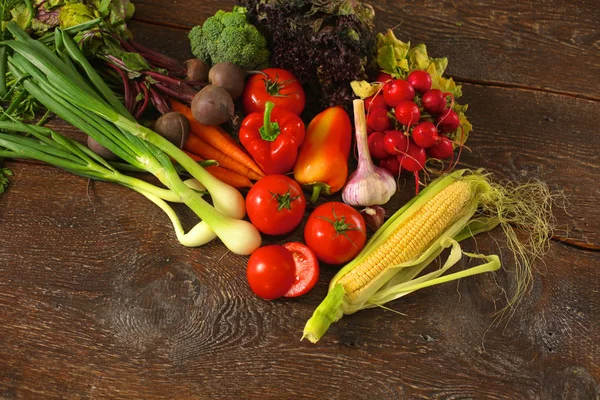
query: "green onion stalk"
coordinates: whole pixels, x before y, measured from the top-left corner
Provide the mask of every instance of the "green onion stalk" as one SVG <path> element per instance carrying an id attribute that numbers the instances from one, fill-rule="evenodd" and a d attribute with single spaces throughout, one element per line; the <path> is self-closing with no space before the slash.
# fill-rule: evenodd
<path id="1" fill-rule="evenodd" d="M 180 198 L 172 191 L 152 184 L 140 179 L 121 173 L 120 170 L 140 171 L 130 165 L 117 162 L 108 162 L 82 144 L 66 137 L 48 128 L 16 121 L 0 121 L 0 158 L 31 159 L 42 161 L 80 176 L 91 179 L 116 183 L 134 190 L 147 198 L 162 209 L 172 222 L 178 241 L 187 246 L 198 246 L 214 239 L 216 234 L 202 221 L 198 223 L 187 233 L 183 230 L 180 220 L 168 202 L 181 202 Z M 184 183 L 202 195 L 206 193 L 203 186 L 193 179 L 188 179 Z M 203 165 L 212 165 L 211 161 L 204 161 Z"/>
<path id="2" fill-rule="evenodd" d="M 240 254 L 250 254 L 261 245 L 260 233 L 248 222 L 241 219 L 245 214 L 244 199 L 240 192 L 215 178 L 180 149 L 155 132 L 139 124 L 127 110 L 89 62 L 71 37 L 60 29 L 56 29 L 52 50 L 41 42 L 30 38 L 15 22 L 9 22 L 6 28 L 15 38 L 0 43 L 13 51 L 8 57 L 8 69 L 15 78 L 21 81 L 22 87 L 50 111 L 87 134 L 131 166 L 152 173 L 180 201 L 186 204 L 231 251 Z M 211 196 L 213 205 L 209 204 L 197 191 L 185 184 L 179 175 L 178 167 L 201 183 Z M 165 196 L 141 189 L 141 193 L 165 210 L 162 204 Z M 73 164 L 69 164 L 71 172 L 82 171 Z M 32 152 L 33 158 L 37 158 L 40 154 Z"/>

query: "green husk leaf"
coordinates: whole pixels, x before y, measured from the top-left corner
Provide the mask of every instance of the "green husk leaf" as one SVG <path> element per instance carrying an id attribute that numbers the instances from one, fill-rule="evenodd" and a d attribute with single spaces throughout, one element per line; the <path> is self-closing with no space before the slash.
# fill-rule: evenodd
<path id="1" fill-rule="evenodd" d="M 336 284 L 329 292 L 326 297 L 317 308 L 314 312 L 312 317 L 307 322 L 301 340 L 307 338 L 311 343 L 316 343 L 328 329 L 330 325 L 340 319 L 343 314 L 341 308 L 345 294 L 343 286 L 340 284 Z"/>
<path id="2" fill-rule="evenodd" d="M 495 271 L 499 269 L 501 265 L 498 255 L 483 255 L 463 252 L 458 241 L 451 238 L 445 238 L 444 242 L 440 245 L 440 250 L 451 246 L 450 254 L 442 267 L 432 272 L 414 279 L 399 280 L 400 283 L 396 284 L 387 285 L 370 298 L 368 302 L 374 305 L 383 304 L 399 298 L 423 288 L 482 273 Z M 463 255 L 473 258 L 484 259 L 486 263 L 452 274 L 441 276 L 445 273 L 461 259 Z M 418 265 L 419 270 L 414 274 L 415 276 L 423 270 L 428 264 L 424 266 Z"/>

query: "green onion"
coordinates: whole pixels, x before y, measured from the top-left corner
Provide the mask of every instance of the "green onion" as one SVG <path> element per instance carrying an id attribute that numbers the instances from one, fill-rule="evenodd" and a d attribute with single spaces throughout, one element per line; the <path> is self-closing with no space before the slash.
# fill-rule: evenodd
<path id="1" fill-rule="evenodd" d="M 42 43 L 31 38 L 12 21 L 6 27 L 18 40 L 7 40 L 0 44 L 13 49 L 13 55 L 8 58 L 8 66 L 13 76 L 23 80 L 22 86 L 50 111 L 88 134 L 105 147 L 133 166 L 150 172 L 196 214 L 202 219 L 203 224 L 200 230 L 211 229 L 231 251 L 240 254 L 249 254 L 261 245 L 260 233 L 248 222 L 240 219 L 245 215 L 244 199 L 240 192 L 215 178 L 180 149 L 155 132 L 137 123 L 121 104 L 93 68 L 71 38 L 58 28 L 55 32 L 56 53 Z M 172 162 L 173 159 L 183 170 L 201 183 L 211 195 L 214 206 L 205 201 L 198 192 L 192 189 L 181 180 L 178 168 Z M 74 173 L 95 175 L 89 170 L 76 166 L 73 160 L 54 159 L 55 165 L 62 164 Z M 31 157 L 48 157 L 32 149 Z M 81 67 L 84 74 L 77 72 L 75 65 Z M 150 193 L 141 189 L 140 194 Z"/>

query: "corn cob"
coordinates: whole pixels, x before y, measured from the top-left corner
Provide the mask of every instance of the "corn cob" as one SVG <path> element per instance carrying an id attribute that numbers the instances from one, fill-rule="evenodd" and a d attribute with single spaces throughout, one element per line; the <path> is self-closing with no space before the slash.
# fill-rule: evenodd
<path id="1" fill-rule="evenodd" d="M 450 226 L 461 213 L 462 209 L 466 206 L 471 196 L 471 187 L 466 181 L 456 181 L 442 190 L 408 219 L 398 226 L 388 239 L 379 247 L 367 256 L 347 274 L 342 277 L 339 282 L 344 288 L 348 300 L 352 301 L 359 297 L 362 291 L 370 285 L 386 268 L 406 262 L 418 256 L 428 247 L 431 242 Z"/>

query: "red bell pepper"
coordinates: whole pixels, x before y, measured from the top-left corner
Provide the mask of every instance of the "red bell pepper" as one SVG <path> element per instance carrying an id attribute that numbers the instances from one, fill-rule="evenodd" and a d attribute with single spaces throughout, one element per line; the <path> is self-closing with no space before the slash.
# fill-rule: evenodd
<path id="1" fill-rule="evenodd" d="M 297 161 L 294 170 L 294 179 L 305 187 L 313 189 L 310 201 L 314 203 L 321 192 L 328 195 L 338 192 L 345 185 L 348 175 L 348 160 L 352 139 L 352 126 L 350 118 L 342 107 L 338 106 L 329 108 L 316 115 L 307 128 L 306 139 L 300 149 Z"/>
<path id="2" fill-rule="evenodd" d="M 290 172 L 294 165 L 298 154 L 298 149 L 304 140 L 305 130 L 304 124 L 300 117 L 285 109 L 277 107 L 271 102 L 266 102 L 264 113 L 260 112 L 251 113 L 244 120 L 240 129 L 239 136 L 240 141 L 266 175 L 283 174 Z"/>

